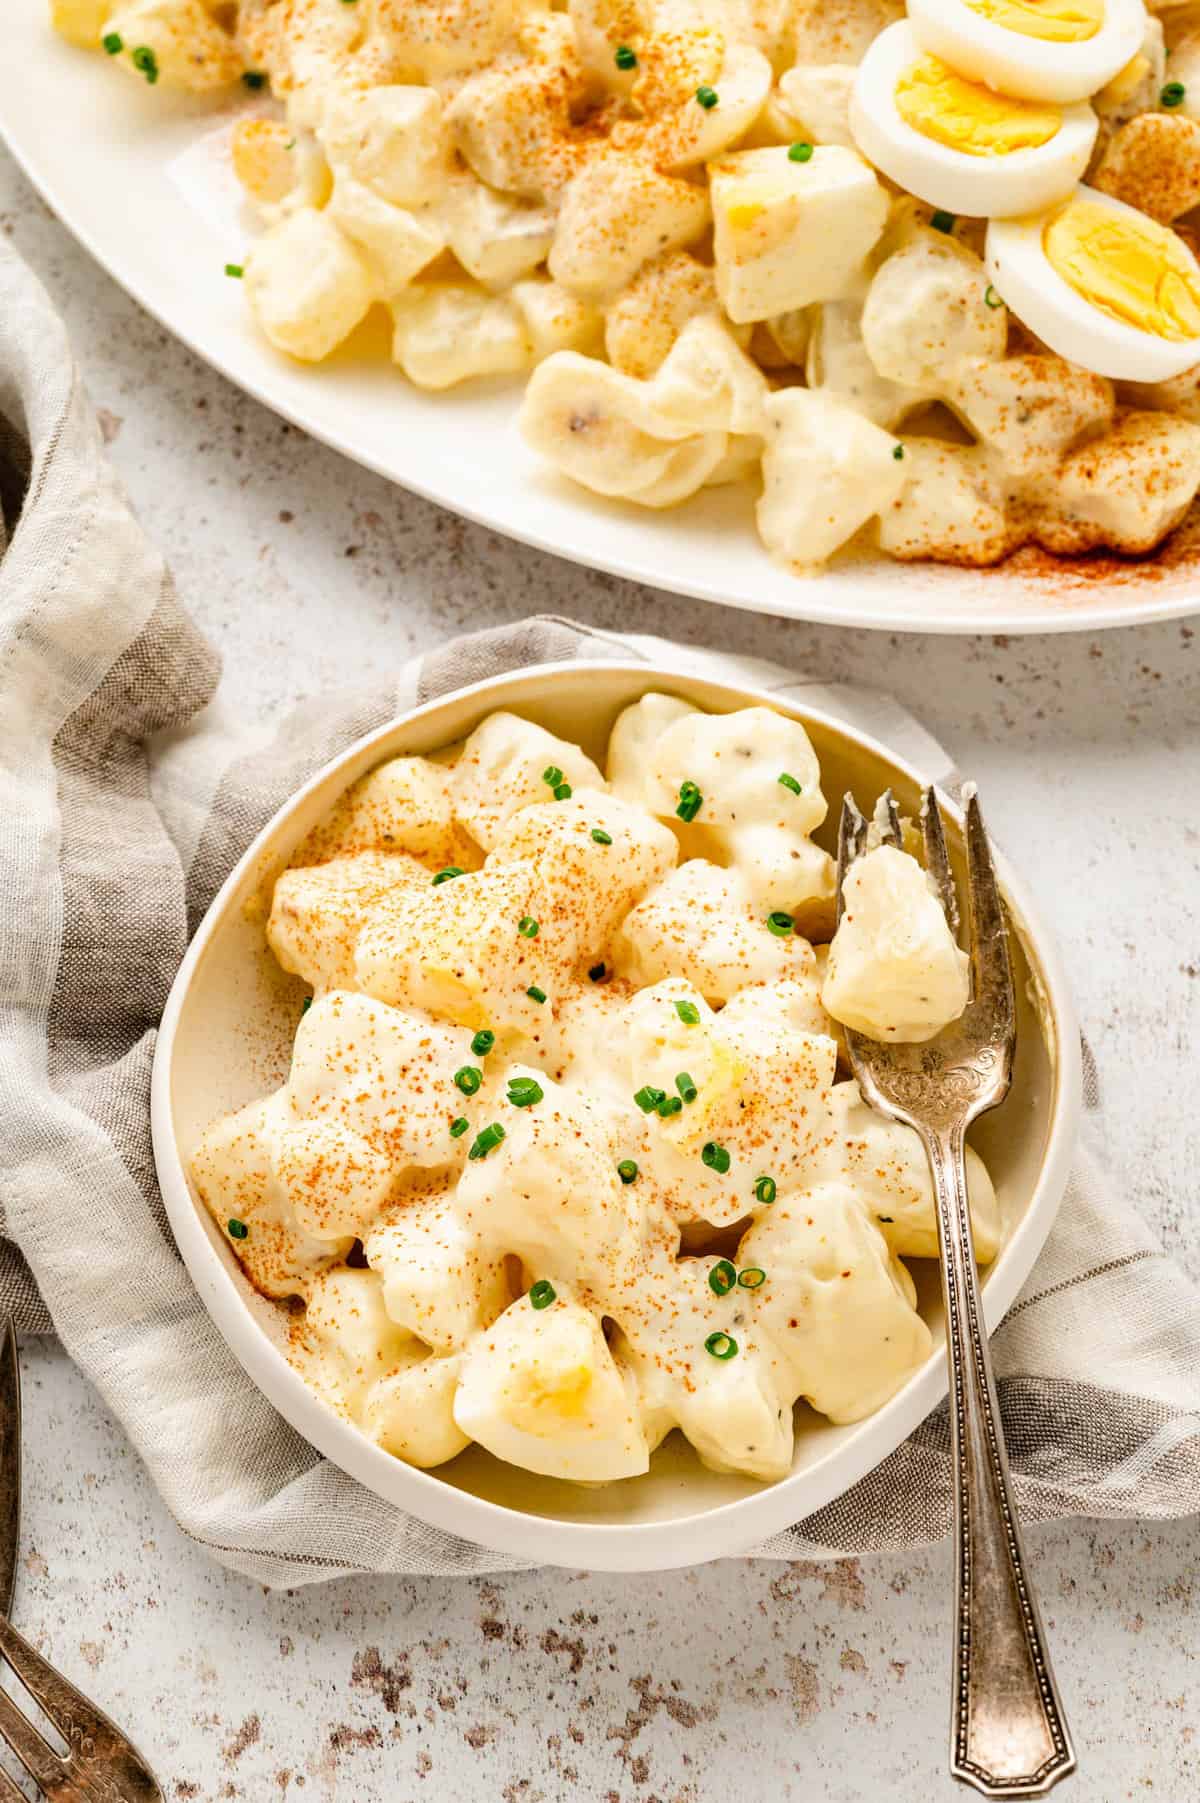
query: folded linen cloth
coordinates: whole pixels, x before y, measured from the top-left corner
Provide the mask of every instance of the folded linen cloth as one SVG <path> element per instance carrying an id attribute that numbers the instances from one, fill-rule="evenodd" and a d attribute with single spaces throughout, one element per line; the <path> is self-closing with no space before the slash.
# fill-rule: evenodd
<path id="1" fill-rule="evenodd" d="M 543 618 L 463 638 L 411 664 L 371 693 L 331 696 L 251 738 L 214 703 L 219 663 L 180 607 L 164 564 L 137 525 L 103 456 L 98 428 L 49 298 L 14 254 L 0 243 L 0 499 L 8 535 L 0 562 L 0 1228 L 0 1302 L 26 1331 L 55 1331 L 122 1423 L 183 1530 L 223 1562 L 265 1583 L 292 1586 L 357 1571 L 466 1574 L 521 1564 L 402 1515 L 319 1457 L 254 1388 L 210 1321 L 175 1250 L 157 1190 L 150 1144 L 148 1090 L 156 1023 L 189 934 L 251 836 L 300 783 L 343 747 L 413 704 L 520 664 L 604 657 L 664 663 L 770 688 L 783 699 L 810 700 L 885 739 L 934 779 L 955 780 L 941 747 L 882 695 L 813 685 L 779 667 Z M 1095 1112 L 1059 1218 L 1033 1275 L 993 1340 L 1017 1492 L 1027 1517 L 1182 1515 L 1200 1501 L 1200 1294 L 1100 1175 Z M 813 1558 L 930 1543 L 949 1529 L 949 1442 L 944 1406 L 850 1493 L 754 1550 L 771 1558 Z"/>

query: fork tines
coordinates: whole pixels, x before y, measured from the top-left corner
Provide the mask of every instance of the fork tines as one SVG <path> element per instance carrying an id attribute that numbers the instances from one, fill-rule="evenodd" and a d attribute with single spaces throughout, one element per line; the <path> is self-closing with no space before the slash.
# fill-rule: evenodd
<path id="1" fill-rule="evenodd" d="M 1015 1021 L 1015 1001 L 1006 922 L 986 832 L 975 788 L 969 784 L 964 792 L 965 803 L 968 892 L 970 911 L 970 944 L 972 1000 L 991 1013 L 998 1038 L 1012 1033 Z"/>
<path id="2" fill-rule="evenodd" d="M 957 895 L 950 868 L 941 811 L 934 788 L 928 787 L 923 791 L 920 817 L 923 830 L 926 869 L 937 890 L 952 933 L 957 938 L 960 926 L 960 916 Z"/>
<path id="3" fill-rule="evenodd" d="M 858 808 L 852 793 L 848 791 L 844 797 L 840 820 L 836 875 L 836 921 L 840 923 L 844 906 L 843 896 L 844 880 L 851 864 L 864 850 L 868 831 L 867 822 Z"/>

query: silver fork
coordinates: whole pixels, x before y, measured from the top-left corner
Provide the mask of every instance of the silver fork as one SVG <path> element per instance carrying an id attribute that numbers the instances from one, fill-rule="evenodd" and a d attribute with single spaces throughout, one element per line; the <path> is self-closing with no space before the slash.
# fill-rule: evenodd
<path id="1" fill-rule="evenodd" d="M 971 997 L 963 1016 L 928 1043 L 883 1045 L 847 1029 L 849 1060 L 865 1100 L 882 1113 L 917 1130 L 928 1155 L 936 1200 L 949 1367 L 956 1587 L 950 1768 L 953 1776 L 991 1798 L 1027 1798 L 1043 1795 L 1075 1768 L 1075 1755 L 1052 1671 L 1039 1610 L 1027 1572 L 975 1267 L 964 1161 L 965 1132 L 972 1121 L 1001 1102 L 1009 1089 L 1016 1032 L 1014 995 L 1004 914 L 978 802 L 972 791 L 966 801 Z M 921 805 L 926 864 L 955 937 L 959 930 L 959 910 L 936 792 L 927 788 Z M 866 846 L 868 828 L 851 795 L 845 796 L 840 826 L 837 887 L 839 921 L 846 873 Z M 889 791 L 881 809 L 882 842 L 902 846 L 898 811 Z"/>
<path id="2" fill-rule="evenodd" d="M 24 1713 L 10 1693 L 0 1690 L 0 1734 L 50 1803 L 162 1803 L 162 1793 L 143 1758 L 116 1725 L 39 1654 L 8 1622 L 0 1617 L 0 1653 L 67 1742 L 67 1752 L 61 1757 Z M 6 1803 L 26 1803 L 15 1781 L 0 1767 L 0 1798 Z"/>
<path id="3" fill-rule="evenodd" d="M 144 1758 L 115 1724 L 23 1638 L 8 1620 L 19 1539 L 21 1474 L 21 1412 L 19 1366 L 13 1321 L 0 1319 L 0 1660 L 7 1663 L 67 1743 L 61 1757 L 8 1691 L 0 1690 L 0 1734 L 50 1803 L 163 1803 L 162 1794 Z M 24 1794 L 8 1772 L 0 1766 L 0 1803 L 25 1803 Z"/>

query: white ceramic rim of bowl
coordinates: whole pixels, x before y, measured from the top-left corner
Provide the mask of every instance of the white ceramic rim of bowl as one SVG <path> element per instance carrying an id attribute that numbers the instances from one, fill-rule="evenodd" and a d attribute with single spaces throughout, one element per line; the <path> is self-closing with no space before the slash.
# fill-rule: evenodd
<path id="1" fill-rule="evenodd" d="M 889 1455 L 948 1393 L 946 1361 L 936 1350 L 921 1371 L 876 1414 L 858 1425 L 862 1435 L 851 1449 L 836 1448 L 816 1464 L 751 1494 L 693 1515 L 655 1522 L 622 1524 L 561 1521 L 496 1504 L 384 1453 L 320 1399 L 253 1320 L 230 1267 L 207 1234 L 202 1205 L 193 1198 L 175 1142 L 171 1096 L 173 1045 L 184 1000 L 229 898 L 290 817 L 333 773 L 421 721 L 477 697 L 502 708 L 508 691 L 579 668 L 579 664 L 537 664 L 466 686 L 400 714 L 327 763 L 276 813 L 243 854 L 209 907 L 176 974 L 161 1021 L 153 1065 L 150 1106 L 154 1155 L 164 1203 L 180 1253 L 213 1321 L 247 1374 L 283 1417 L 323 1455 L 370 1491 L 430 1525 L 534 1563 L 605 1570 L 665 1570 L 741 1553 L 835 1500 Z M 1045 1153 L 1033 1193 L 982 1294 L 987 1331 L 993 1332 L 1029 1274 L 1050 1230 L 1069 1176 L 1081 1112 L 1082 1079 L 1078 1029 L 1067 980 L 1054 941 L 1024 885 L 997 850 L 997 875 L 1037 952 L 1054 1039 L 1054 1086 Z M 646 691 L 662 686 L 686 693 L 689 685 L 724 689 L 746 701 L 821 722 L 921 783 L 921 773 L 889 748 L 826 710 L 785 702 L 768 692 L 670 667 L 598 659 L 585 669 L 644 677 Z M 788 1500 L 801 1487 L 803 1505 Z"/>
<path id="2" fill-rule="evenodd" d="M 757 540 L 747 485 L 704 490 L 683 507 L 656 513 L 592 496 L 543 469 L 516 430 L 517 388 L 498 392 L 487 383 L 430 396 L 403 383 L 381 390 L 378 365 L 338 371 L 294 364 L 266 345 L 223 266 L 245 244 L 243 226 L 215 222 L 187 202 L 169 167 L 229 115 L 217 102 L 135 82 L 98 54 L 70 47 L 51 28 L 45 0 L 6 0 L 5 25 L 9 63 L 22 77 L 0 84 L 0 136 L 42 198 L 93 259 L 152 317 L 203 361 L 296 428 L 377 474 L 466 518 L 547 553 L 663 591 L 770 615 L 871 630 L 979 635 L 1094 631 L 1200 613 L 1200 567 L 1129 563 L 1118 575 L 1088 576 L 1068 559 L 1051 573 L 894 561 L 877 554 L 837 562 L 819 576 L 798 577 L 773 561 Z M 46 119 L 70 119 L 70 132 L 46 130 Z M 140 219 L 154 229 L 130 229 Z"/>

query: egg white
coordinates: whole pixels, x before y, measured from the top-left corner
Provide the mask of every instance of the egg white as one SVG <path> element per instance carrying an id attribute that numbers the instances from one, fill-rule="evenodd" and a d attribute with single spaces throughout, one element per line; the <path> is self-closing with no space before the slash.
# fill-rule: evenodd
<path id="1" fill-rule="evenodd" d="M 901 77 L 926 54 L 907 22 L 899 22 L 885 29 L 873 42 L 860 65 L 851 98 L 850 126 L 859 150 L 877 168 L 902 187 L 934 207 L 969 216 L 1003 216 L 1044 210 L 1069 194 L 1087 168 L 1099 123 L 1091 108 L 1081 101 L 1063 108 L 1060 130 L 1046 144 L 995 157 L 980 157 L 950 148 L 916 131 L 899 115 L 894 94 Z"/>
<path id="2" fill-rule="evenodd" d="M 1146 14 L 1142 0 L 1105 0 L 1105 20 L 1094 38 L 1073 43 L 1059 43 L 1031 37 L 1008 29 L 972 10 L 963 0 L 908 0 L 908 16 L 917 42 L 961 74 L 1004 94 L 1035 101 L 1066 103 L 1084 100 L 1105 86 L 1140 51 L 1146 30 Z"/>
<path id="3" fill-rule="evenodd" d="M 606 1344 L 598 1321 L 570 1297 L 560 1279 L 558 1301 L 542 1315 L 532 1311 L 527 1298 L 511 1305 L 486 1334 L 476 1337 L 464 1356 L 453 1406 L 454 1419 L 461 1432 L 498 1458 L 547 1477 L 586 1483 L 605 1482 L 644 1473 L 649 1466 L 649 1449 L 643 1429 L 635 1379 L 631 1371 L 617 1366 Z M 565 1327 L 591 1364 L 592 1381 L 583 1415 L 569 1419 L 548 1403 L 541 1433 L 517 1424 L 510 1416 L 514 1385 L 519 1401 L 521 1356 L 553 1342 Z"/>
<path id="4" fill-rule="evenodd" d="M 1113 318 L 1093 306 L 1054 269 L 1043 248 L 1046 213 L 1036 217 L 991 220 L 985 241 L 985 263 L 991 283 L 1012 312 L 1051 350 L 1080 367 L 1112 379 L 1151 383 L 1166 380 L 1200 363 L 1200 339 L 1169 341 Z M 1139 211 L 1101 192 L 1079 184 L 1075 194 L 1116 212 L 1143 219 Z"/>

